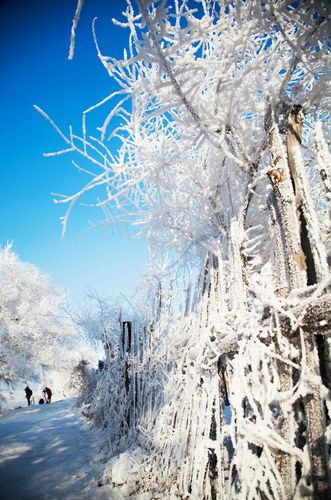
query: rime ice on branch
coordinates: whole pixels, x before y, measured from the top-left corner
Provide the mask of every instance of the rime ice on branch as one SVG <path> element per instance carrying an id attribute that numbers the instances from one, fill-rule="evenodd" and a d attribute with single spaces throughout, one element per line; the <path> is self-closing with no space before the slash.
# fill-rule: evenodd
<path id="1" fill-rule="evenodd" d="M 129 49 L 120 61 L 102 54 L 96 41 L 98 56 L 111 77 L 118 83 L 118 90 L 84 112 L 82 136 L 56 128 L 67 146 L 57 154 L 74 154 L 90 164 L 89 168 L 76 165 L 90 177 L 79 192 L 56 200 L 69 206 L 63 221 L 65 228 L 74 203 L 95 192 L 96 206 L 102 208 L 106 223 L 129 222 L 148 239 L 165 282 L 182 277 L 189 268 L 191 276 L 197 275 L 194 300 L 186 300 L 185 315 L 178 320 L 173 284 L 163 295 L 153 317 L 152 308 L 134 324 L 134 347 L 124 355 L 118 339 L 94 396 L 111 438 L 112 462 L 103 479 L 116 483 L 116 455 L 135 449 L 136 491 L 151 491 L 188 498 L 256 498 L 290 499 L 308 494 L 323 499 L 330 493 L 324 407 L 328 374 L 329 351 L 326 337 L 330 334 L 330 275 L 326 257 L 329 234 L 329 155 L 327 148 L 330 128 L 328 78 L 330 7 L 327 2 L 285 1 L 193 2 L 189 0 L 154 2 L 141 0 L 129 3 L 123 20 L 115 23 L 129 30 Z M 88 136 L 88 115 L 102 105 L 107 111 L 99 136 Z M 119 414 L 111 400 L 105 406 L 103 395 L 109 386 L 115 391 L 114 401 L 121 402 Z M 224 417 L 224 404 L 231 405 L 231 420 Z M 124 371 L 130 370 L 130 386 L 123 384 Z"/>

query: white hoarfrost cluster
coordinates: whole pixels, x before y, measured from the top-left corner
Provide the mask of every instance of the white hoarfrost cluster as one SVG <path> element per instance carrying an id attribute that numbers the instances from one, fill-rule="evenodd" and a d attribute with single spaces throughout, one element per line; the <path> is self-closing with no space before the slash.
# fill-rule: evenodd
<path id="1" fill-rule="evenodd" d="M 56 154 L 72 154 L 83 158 L 78 167 L 89 179 L 79 192 L 57 200 L 69 206 L 63 221 L 64 230 L 75 202 L 94 196 L 106 217 L 102 223 L 128 222 L 150 241 L 153 268 L 162 285 L 155 286 L 154 306 L 146 307 L 128 327 L 119 318 L 116 331 L 105 332 L 105 364 L 99 376 L 95 397 L 95 423 L 104 429 L 104 448 L 111 460 L 104 478 L 115 484 L 128 483 L 131 496 L 149 492 L 155 498 L 209 499 L 238 498 L 292 499 L 312 494 L 321 499 L 330 493 L 324 407 L 326 388 L 331 388 L 328 339 L 330 331 L 330 277 L 327 259 L 330 189 L 328 141 L 330 136 L 329 99 L 330 5 L 322 1 L 253 0 L 236 2 L 200 0 L 156 1 L 128 1 L 124 19 L 115 23 L 129 30 L 129 43 L 121 61 L 102 54 L 97 41 L 97 22 L 93 28 L 98 56 L 111 77 L 118 83 L 118 90 L 84 112 L 81 137 L 71 130 L 67 136 L 51 121 L 67 146 Z M 87 135 L 89 114 L 101 106 L 109 110 L 97 136 Z M 182 308 L 178 306 L 179 288 L 185 289 Z"/>
<path id="2" fill-rule="evenodd" d="M 62 320 L 60 309 L 64 302 L 64 293 L 51 285 L 48 276 L 40 271 L 36 266 L 24 262 L 13 252 L 11 243 L 0 250 L 0 373 L 1 391 L 6 388 L 3 382 L 7 384 L 7 388 L 19 381 L 25 383 L 35 379 L 51 376 L 51 370 L 63 375 L 65 371 L 71 370 L 72 357 L 69 352 L 76 340 L 77 336 L 71 324 Z"/>
<path id="3" fill-rule="evenodd" d="M 124 497 L 136 492 L 137 477 L 140 475 L 139 470 L 142 463 L 145 460 L 146 456 L 141 448 L 133 448 L 135 449 L 130 449 L 113 458 L 107 465 L 107 467 L 101 480 L 107 483 L 111 483 L 115 485 L 115 487 L 120 489 L 121 493 Z"/>

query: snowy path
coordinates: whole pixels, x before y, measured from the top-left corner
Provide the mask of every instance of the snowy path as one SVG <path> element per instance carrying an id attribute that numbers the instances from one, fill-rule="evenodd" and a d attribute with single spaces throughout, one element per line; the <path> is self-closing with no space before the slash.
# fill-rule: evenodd
<path id="1" fill-rule="evenodd" d="M 93 477 L 93 470 L 91 466 L 93 447 L 93 438 L 90 431 L 82 427 L 76 410 L 71 408 L 73 401 L 61 401 L 46 405 L 36 405 L 11 411 L 0 419 L 0 500 L 30 500 L 80 499 L 89 498 L 88 493 L 82 490 Z"/>

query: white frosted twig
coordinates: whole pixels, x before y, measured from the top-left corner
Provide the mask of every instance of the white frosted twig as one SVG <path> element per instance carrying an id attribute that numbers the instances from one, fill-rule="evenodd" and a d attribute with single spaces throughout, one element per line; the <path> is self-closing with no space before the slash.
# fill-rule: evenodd
<path id="1" fill-rule="evenodd" d="M 54 152 L 44 153 L 43 154 L 44 157 L 50 157 L 62 155 L 68 153 L 75 151 L 75 148 L 71 147 L 66 149 Z"/>
<path id="2" fill-rule="evenodd" d="M 63 133 L 55 123 L 49 116 L 47 113 L 42 110 L 39 106 L 35 105 L 32 106 L 44 117 L 44 118 L 50 122 L 53 127 L 64 141 L 65 141 L 66 144 L 71 144 L 71 142 Z"/>
<path id="3" fill-rule="evenodd" d="M 104 104 L 113 98 L 118 95 L 121 95 L 127 92 L 124 90 L 118 90 L 120 91 L 116 91 L 107 96 L 103 99 L 97 103 L 95 105 L 91 106 L 83 112 L 84 115 L 96 109 Z"/>
<path id="4" fill-rule="evenodd" d="M 71 30 L 70 45 L 68 59 L 72 60 L 74 56 L 75 46 L 75 41 L 76 29 L 80 18 L 81 12 L 84 2 L 84 0 L 77 0 L 77 4 Z"/>

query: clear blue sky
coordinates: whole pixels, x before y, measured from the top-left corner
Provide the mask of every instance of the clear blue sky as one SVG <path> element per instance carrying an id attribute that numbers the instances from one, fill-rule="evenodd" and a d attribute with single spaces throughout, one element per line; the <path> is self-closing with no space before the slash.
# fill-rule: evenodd
<path id="1" fill-rule="evenodd" d="M 78 300 L 83 296 L 86 284 L 111 297 L 121 292 L 131 297 L 147 262 L 147 250 L 145 241 L 125 240 L 102 229 L 95 229 L 76 241 L 76 237 L 85 229 L 92 214 L 95 221 L 100 218 L 98 213 L 79 208 L 73 211 L 65 239 L 61 241 L 61 226 L 59 219 L 66 207 L 54 204 L 51 193 L 70 194 L 84 183 L 71 165 L 69 157 L 43 158 L 42 153 L 59 149 L 62 145 L 54 130 L 33 108 L 33 104 L 39 105 L 66 131 L 70 123 L 78 129 L 83 111 L 109 94 L 115 87 L 97 57 L 92 37 L 91 26 L 93 17 L 98 17 L 97 32 L 102 52 L 108 55 L 120 56 L 127 41 L 127 32 L 111 23 L 113 17 L 119 18 L 126 5 L 125 0 L 86 0 L 76 35 L 76 49 L 73 61 L 67 59 L 69 47 L 71 25 L 76 6 L 76 0 L 2 0 L 0 7 L 1 104 L 0 123 L 1 136 L 0 195 L 0 244 L 4 245 L 8 240 L 14 242 L 14 249 L 22 260 L 36 264 L 42 271 L 52 274 L 54 284 L 65 287 L 71 292 L 73 300 Z"/>

